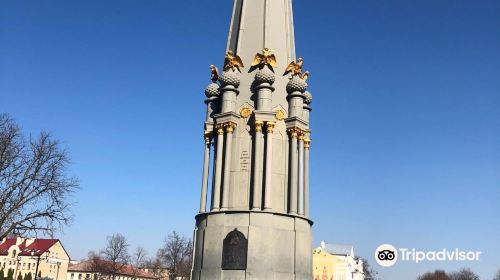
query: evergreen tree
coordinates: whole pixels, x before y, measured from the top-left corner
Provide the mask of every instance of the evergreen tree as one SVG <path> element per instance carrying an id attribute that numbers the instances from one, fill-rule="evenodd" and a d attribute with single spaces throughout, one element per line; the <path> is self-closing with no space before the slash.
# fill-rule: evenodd
<path id="1" fill-rule="evenodd" d="M 32 273 L 30 272 L 26 274 L 25 273 L 24 280 L 32 280 Z"/>
<path id="2" fill-rule="evenodd" d="M 23 280 L 23 277 L 21 273 L 19 273 L 17 277 L 17 280 Z"/>
<path id="3" fill-rule="evenodd" d="M 14 271 L 13 269 L 9 269 L 7 273 L 7 277 L 6 280 L 14 280 Z"/>
<path id="4" fill-rule="evenodd" d="M 0 271 L 0 280 L 5 280 L 4 270 L 3 267 Z"/>

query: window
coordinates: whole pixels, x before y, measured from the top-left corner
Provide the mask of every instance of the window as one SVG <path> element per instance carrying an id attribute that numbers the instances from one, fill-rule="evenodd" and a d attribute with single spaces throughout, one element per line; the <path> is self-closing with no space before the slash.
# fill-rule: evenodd
<path id="1" fill-rule="evenodd" d="M 71 273 L 70 275 L 70 279 L 74 279 L 74 273 Z"/>
<path id="2" fill-rule="evenodd" d="M 82 278 L 82 274 L 78 274 L 78 279 L 81 280 Z"/>
<path id="3" fill-rule="evenodd" d="M 30 270 L 31 268 L 31 263 L 28 263 L 27 269 Z"/>

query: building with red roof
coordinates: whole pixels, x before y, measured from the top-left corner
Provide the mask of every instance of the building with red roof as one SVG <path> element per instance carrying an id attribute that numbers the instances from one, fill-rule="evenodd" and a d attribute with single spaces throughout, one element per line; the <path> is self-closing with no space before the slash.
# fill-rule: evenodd
<path id="1" fill-rule="evenodd" d="M 31 274 L 33 280 L 35 275 L 55 280 L 65 280 L 70 257 L 58 239 L 47 239 L 27 238 L 15 237 L 13 238 L 5 238 L 0 241 L 0 270 L 3 270 L 5 275 L 11 270 L 14 271 L 14 280 L 20 275 L 24 278 L 26 275 Z"/>

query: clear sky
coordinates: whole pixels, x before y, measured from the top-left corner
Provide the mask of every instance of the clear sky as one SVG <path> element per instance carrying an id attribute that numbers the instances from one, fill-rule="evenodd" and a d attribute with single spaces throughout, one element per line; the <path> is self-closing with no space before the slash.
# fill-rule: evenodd
<path id="1" fill-rule="evenodd" d="M 500 1 L 427 0 L 413 1 L 316 1 L 296 0 L 294 4 L 297 53 L 305 58 L 305 67 L 311 72 L 310 89 L 314 97 L 312 117 L 313 141 L 311 159 L 311 209 L 315 247 L 322 241 L 353 244 L 357 255 L 368 258 L 386 280 L 415 279 L 418 274 L 437 268 L 453 270 L 469 266 L 485 279 L 491 279 L 500 266 Z M 60 237 L 74 260 L 84 258 L 88 251 L 101 249 L 108 234 L 123 232 L 133 246 L 142 245 L 153 255 L 169 231 L 176 230 L 191 237 L 199 201 L 203 154 L 202 125 L 205 110 L 203 90 L 209 81 L 208 64 L 215 63 L 220 66 L 223 60 L 233 1 L 184 0 L 180 1 L 93 1 L 0 1 L 0 111 L 12 114 L 28 133 L 51 131 L 70 150 L 73 162 L 70 173 L 80 178 L 82 189 L 76 194 L 75 221 Z M 397 263 L 394 267 L 383 269 L 374 263 L 373 252 L 382 243 L 425 250 L 453 249 L 480 250 L 483 254 L 480 262 Z"/>

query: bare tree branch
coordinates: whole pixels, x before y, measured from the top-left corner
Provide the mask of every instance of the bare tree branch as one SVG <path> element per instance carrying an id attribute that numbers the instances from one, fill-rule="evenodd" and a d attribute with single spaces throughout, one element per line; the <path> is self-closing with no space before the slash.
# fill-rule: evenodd
<path id="1" fill-rule="evenodd" d="M 191 240 L 179 235 L 176 231 L 173 231 L 168 237 L 165 241 L 163 247 L 160 248 L 157 253 L 157 257 L 163 265 L 163 266 L 167 268 L 169 273 L 170 279 L 177 279 L 177 277 L 186 278 L 184 277 L 189 277 L 190 273 L 192 258 L 192 244 Z"/>
<path id="2" fill-rule="evenodd" d="M 452 272 L 449 277 L 453 280 L 478 280 L 480 279 L 478 275 L 477 275 L 469 269 L 467 268 L 463 268 L 456 272 Z"/>
<path id="3" fill-rule="evenodd" d="M 451 280 L 451 278 L 449 276 L 445 271 L 441 270 L 437 270 L 433 272 L 428 272 L 418 277 L 417 280 Z"/>
<path id="4" fill-rule="evenodd" d="M 441 270 L 437 270 L 433 272 L 428 272 L 418 277 L 417 280 L 479 280 L 479 276 L 478 276 L 468 268 L 463 268 L 458 271 L 447 273 L 445 271 Z"/>
<path id="5" fill-rule="evenodd" d="M 362 262 L 364 277 L 365 280 L 373 280 L 377 278 L 378 272 L 373 269 L 373 267 L 371 267 L 367 259 L 360 257 L 357 258 L 357 259 L 362 261 Z"/>
<path id="6" fill-rule="evenodd" d="M 500 280 L 500 270 L 498 272 L 497 270 L 497 274 L 496 272 L 494 279 L 493 277 L 493 280 Z"/>
<path id="7" fill-rule="evenodd" d="M 146 262 L 147 252 L 144 248 L 139 246 L 140 247 L 137 247 L 132 257 L 133 261 L 132 266 L 133 271 L 135 276 L 139 275 L 141 267 L 142 268 L 143 268 Z"/>
<path id="8" fill-rule="evenodd" d="M 61 148 L 59 142 L 52 138 L 50 134 L 42 132 L 37 138 L 30 137 L 27 141 L 22 135 L 19 127 L 12 118 L 5 114 L 0 114 L 0 239 L 12 234 L 25 235 L 29 233 L 36 233 L 41 232 L 52 235 L 55 230 L 71 222 L 70 204 L 69 200 L 71 196 L 78 188 L 78 180 L 66 175 L 66 170 L 69 163 L 69 157 L 67 151 Z"/>
<path id="9" fill-rule="evenodd" d="M 105 260 L 111 263 L 108 273 L 112 275 L 116 275 L 124 266 L 128 264 L 130 260 L 130 256 L 128 252 L 129 245 L 125 237 L 118 233 L 112 235 L 107 238 L 107 245 L 100 253 Z"/>

